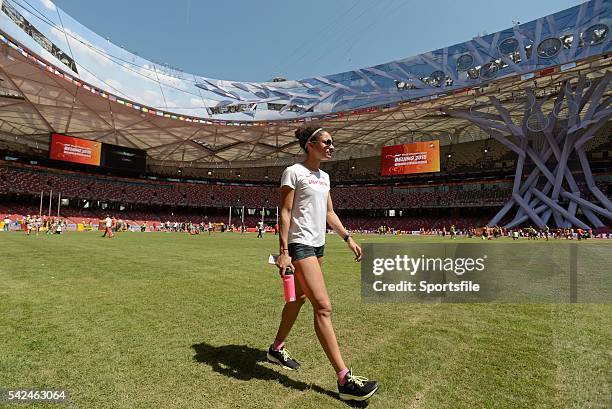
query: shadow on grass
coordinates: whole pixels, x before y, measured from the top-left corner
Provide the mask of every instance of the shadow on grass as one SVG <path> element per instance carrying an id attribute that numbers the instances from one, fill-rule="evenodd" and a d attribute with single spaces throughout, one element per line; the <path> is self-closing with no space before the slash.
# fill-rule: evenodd
<path id="1" fill-rule="evenodd" d="M 247 381 L 253 379 L 278 382 L 286 387 L 300 391 L 312 390 L 318 393 L 329 396 L 335 399 L 339 400 L 338 395 L 317 385 L 310 385 L 306 383 L 292 379 L 285 375 L 263 365 L 261 363 L 265 362 L 266 351 L 258 349 L 251 348 L 245 345 L 228 345 L 216 347 L 205 343 L 200 343 L 192 346 L 196 354 L 193 359 L 198 362 L 209 365 L 216 372 L 235 379 Z M 368 406 L 368 402 L 350 402 L 344 402 L 351 407 L 364 408 Z"/>

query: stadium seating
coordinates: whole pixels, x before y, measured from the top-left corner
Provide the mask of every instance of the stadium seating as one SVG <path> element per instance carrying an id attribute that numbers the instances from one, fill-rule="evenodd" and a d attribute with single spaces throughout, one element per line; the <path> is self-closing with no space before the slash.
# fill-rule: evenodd
<path id="1" fill-rule="evenodd" d="M 59 174 L 26 168 L 1 168 L 4 176 L 3 191 L 18 193 L 38 194 L 52 190 L 66 198 L 90 199 L 136 203 L 222 207 L 234 206 L 261 207 L 277 206 L 278 200 L 278 189 L 274 187 L 233 186 L 197 184 L 193 183 L 143 182 L 131 182 L 124 179 L 105 179 L 87 175 Z M 391 187 L 377 188 L 368 188 L 338 187 L 333 190 L 337 208 L 391 208 L 399 206 L 408 207 L 417 207 L 423 204 L 449 204 L 454 198 L 453 193 L 441 196 L 437 193 L 426 193 L 411 195 L 396 194 Z"/>
<path id="2" fill-rule="evenodd" d="M 47 196 L 51 190 L 56 194 L 61 193 L 62 198 L 104 201 L 126 204 L 169 205 L 174 206 L 220 208 L 234 207 L 261 208 L 273 208 L 277 206 L 279 199 L 278 187 L 266 186 L 257 186 L 209 184 L 121 178 L 54 170 L 28 166 L 0 165 L 0 193 L 14 193 L 38 196 L 43 191 Z M 334 187 L 332 192 L 335 209 L 399 209 L 420 208 L 497 206 L 503 204 L 512 193 L 508 183 L 489 182 L 481 184 L 476 183 L 472 190 L 463 190 L 464 185 L 423 185 L 406 188 L 390 186 L 368 186 Z M 590 193 L 585 184 L 578 184 L 583 197 L 590 198 Z M 603 183 L 599 186 L 604 193 L 608 193 L 608 183 Z"/>

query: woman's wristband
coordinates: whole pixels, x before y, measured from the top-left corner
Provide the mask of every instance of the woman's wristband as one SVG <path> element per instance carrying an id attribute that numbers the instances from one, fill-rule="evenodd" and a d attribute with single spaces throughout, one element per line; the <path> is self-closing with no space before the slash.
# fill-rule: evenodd
<path id="1" fill-rule="evenodd" d="M 343 239 L 346 243 L 351 236 L 350 235 L 350 234 L 347 233 L 343 238 Z"/>

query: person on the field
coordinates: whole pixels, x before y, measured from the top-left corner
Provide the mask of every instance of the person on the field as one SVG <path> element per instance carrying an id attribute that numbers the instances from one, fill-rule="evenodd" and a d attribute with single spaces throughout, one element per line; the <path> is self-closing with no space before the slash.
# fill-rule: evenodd
<path id="1" fill-rule="evenodd" d="M 58 219 L 55 229 L 55 234 L 60 234 L 60 236 L 65 228 L 65 225 L 63 221 L 59 220 Z"/>
<path id="2" fill-rule="evenodd" d="M 54 228 L 54 219 L 50 217 L 50 218 L 47 219 L 47 228 L 46 235 L 50 235 L 53 234 Z"/>
<path id="3" fill-rule="evenodd" d="M 275 340 L 268 350 L 267 359 L 287 369 L 297 369 L 301 366 L 287 351 L 284 344 L 306 298 L 308 298 L 313 307 L 315 332 L 337 376 L 337 383 L 341 400 L 366 400 L 378 390 L 378 382 L 362 377 L 353 375 L 343 361 L 331 320 L 331 305 L 321 267 L 324 251 L 326 223 L 330 225 L 347 244 L 349 248 L 355 255 L 357 261 L 361 260 L 362 250 L 348 233 L 334 211 L 330 193 L 330 183 L 328 174 L 320 169 L 320 162 L 330 158 L 333 151 L 333 141 L 331 135 L 321 128 L 309 126 L 296 130 L 296 136 L 300 145 L 307 152 L 307 158 L 304 162 L 295 164 L 286 169 L 281 177 L 279 238 L 280 254 L 277 263 L 282 277 L 289 268 L 295 272 L 295 285 L 296 301 L 286 303 L 282 312 L 282 317 Z"/>
<path id="4" fill-rule="evenodd" d="M 262 235 L 264 228 L 264 223 L 261 221 L 259 221 L 257 225 L 257 227 L 258 233 L 257 238 L 263 238 L 263 235 Z"/>
<path id="5" fill-rule="evenodd" d="M 36 216 L 34 224 L 36 229 L 36 235 L 38 236 L 43 223 L 42 221 L 42 217 L 39 215 L 37 216 Z"/>
<path id="6" fill-rule="evenodd" d="M 104 220 L 105 231 L 102 237 L 106 237 L 108 235 L 109 239 L 113 237 L 113 233 L 111 229 L 113 225 L 113 219 L 112 219 L 107 215 L 105 219 Z"/>
<path id="7" fill-rule="evenodd" d="M 32 228 L 33 219 L 29 216 L 31 215 L 26 215 L 24 222 L 25 223 L 26 233 L 29 236 L 31 232 Z"/>

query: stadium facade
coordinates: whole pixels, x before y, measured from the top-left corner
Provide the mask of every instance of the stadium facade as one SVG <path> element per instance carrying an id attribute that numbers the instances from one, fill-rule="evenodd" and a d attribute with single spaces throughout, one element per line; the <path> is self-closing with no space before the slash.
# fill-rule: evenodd
<path id="1" fill-rule="evenodd" d="M 511 196 L 491 223 L 495 225 L 514 211 L 508 227 L 529 221 L 541 227 L 552 219 L 559 226 L 603 227 L 612 216 L 612 205 L 606 194 L 597 187 L 584 148 L 591 139 L 603 133 L 611 115 L 609 86 L 611 1 L 595 0 L 502 31 L 408 58 L 343 73 L 298 80 L 260 83 L 213 79 L 187 73 L 143 59 L 88 30 L 48 0 L 3 0 L 0 15 L 0 77 L 0 139 L 45 152 L 49 150 L 49 133 L 60 133 L 105 143 L 146 150 L 149 167 L 229 169 L 281 166 L 294 161 L 300 149 L 292 133 L 301 122 L 316 121 L 332 131 L 338 144 L 336 160 L 340 162 L 376 156 L 381 146 L 397 143 L 437 140 L 448 149 L 468 141 L 493 139 L 517 155 Z M 588 198 L 579 190 L 582 183 L 588 187 Z M 580 166 L 572 168 L 572 157 Z"/>

